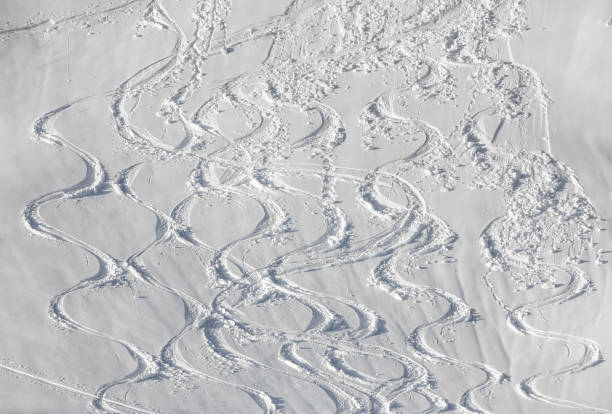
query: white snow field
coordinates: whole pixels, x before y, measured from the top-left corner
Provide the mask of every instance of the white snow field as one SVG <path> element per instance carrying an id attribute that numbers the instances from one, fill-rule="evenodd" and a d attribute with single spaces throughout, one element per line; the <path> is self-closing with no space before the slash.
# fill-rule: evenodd
<path id="1" fill-rule="evenodd" d="M 0 0 L 0 413 L 245 413 L 477 413 L 524 414 L 612 413 L 612 235 L 612 0 L 23 0 Z"/>

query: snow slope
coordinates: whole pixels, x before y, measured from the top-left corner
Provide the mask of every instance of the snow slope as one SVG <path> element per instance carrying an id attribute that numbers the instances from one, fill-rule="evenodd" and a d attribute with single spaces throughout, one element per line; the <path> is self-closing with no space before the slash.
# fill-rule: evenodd
<path id="1" fill-rule="evenodd" d="M 612 239 L 606 226 L 612 217 L 610 113 L 612 106 L 612 4 L 604 0 L 577 3 L 567 0 L 108 0 L 98 1 L 0 1 L 0 104 L 1 174 L 0 413 L 360 413 L 612 413 L 612 397 L 605 388 L 612 380 L 608 357 L 612 354 L 610 258 Z"/>

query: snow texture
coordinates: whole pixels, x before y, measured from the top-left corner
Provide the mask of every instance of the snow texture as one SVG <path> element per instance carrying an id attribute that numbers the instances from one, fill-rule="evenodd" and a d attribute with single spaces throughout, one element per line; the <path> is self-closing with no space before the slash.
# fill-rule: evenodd
<path id="1" fill-rule="evenodd" d="M 606 0 L 152 0 L 84 1 L 0 1 L 0 68 L 1 180 L 0 413 L 612 413 L 612 370 L 606 359 L 612 352 L 612 311 L 607 220 L 612 218 L 612 141 L 609 122 L 612 108 L 612 3 Z"/>

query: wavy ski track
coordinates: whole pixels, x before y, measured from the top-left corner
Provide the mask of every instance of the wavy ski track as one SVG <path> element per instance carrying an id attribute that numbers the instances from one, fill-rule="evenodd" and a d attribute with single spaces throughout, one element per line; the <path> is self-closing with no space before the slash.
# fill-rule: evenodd
<path id="1" fill-rule="evenodd" d="M 132 343 L 83 325 L 67 313 L 64 307 L 64 302 L 67 296 L 78 291 L 99 288 L 109 285 L 115 285 L 128 283 L 125 278 L 126 268 L 119 261 L 102 251 L 62 231 L 47 224 L 40 215 L 39 211 L 42 206 L 50 202 L 101 195 L 107 190 L 107 175 L 102 165 L 95 157 L 74 145 L 53 130 L 53 122 L 60 114 L 70 108 L 73 104 L 63 106 L 44 115 L 34 123 L 33 132 L 35 138 L 45 142 L 65 147 L 80 158 L 86 166 L 86 176 L 78 185 L 44 195 L 31 202 L 25 207 L 22 216 L 25 225 L 33 234 L 53 240 L 62 241 L 78 247 L 94 257 L 98 260 L 99 270 L 95 275 L 83 280 L 56 295 L 50 302 L 49 311 L 50 317 L 64 327 L 112 341 L 121 345 L 125 348 L 137 364 L 137 369 L 119 381 L 137 380 L 156 373 L 160 370 L 159 362 L 154 356 L 149 354 Z M 104 412 L 115 412 L 104 403 L 103 399 L 97 399 L 93 401 L 94 407 Z"/>
<path id="2" fill-rule="evenodd" d="M 517 386 L 517 391 L 527 398 L 552 405 L 609 414 L 610 410 L 595 407 L 565 399 L 556 398 L 538 391 L 536 385 L 539 380 L 548 377 L 554 377 L 581 372 L 602 363 L 604 359 L 600 347 L 595 341 L 560 332 L 546 331 L 535 328 L 524 321 L 525 317 L 546 306 L 557 305 L 580 296 L 587 290 L 590 282 L 579 269 L 572 269 L 571 279 L 566 289 L 555 295 L 512 308 L 502 301 L 497 294 L 494 286 L 490 280 L 490 273 L 485 273 L 484 278 L 485 282 L 494 296 L 495 300 L 507 311 L 507 320 L 509 325 L 519 333 L 523 335 L 529 335 L 540 338 L 570 344 L 580 344 L 585 350 L 580 360 L 568 366 L 555 370 L 549 370 L 535 374 L 522 380 Z"/>
<path id="3" fill-rule="evenodd" d="M 415 189 L 395 174 L 385 174 L 384 168 L 399 163 L 410 163 L 427 155 L 436 146 L 445 145 L 442 133 L 430 124 L 400 116 L 394 111 L 394 101 L 400 90 L 395 89 L 378 97 L 368 108 L 377 115 L 411 125 L 417 125 L 425 134 L 425 142 L 407 157 L 389 162 L 375 169 L 367 185 L 361 195 L 363 202 L 371 206 L 369 210 L 392 219 L 399 207 L 389 202 L 382 194 L 370 186 L 375 183 L 379 176 L 384 174 L 408 191 L 413 191 L 420 205 L 400 208 L 410 212 L 415 216 L 425 216 L 430 222 L 430 231 L 442 233 L 438 236 L 430 236 L 432 240 L 425 240 L 404 251 L 397 250 L 389 257 L 381 261 L 372 273 L 370 281 L 374 286 L 387 292 L 398 300 L 412 300 L 424 294 L 437 297 L 449 303 L 449 309 L 440 319 L 420 325 L 412 332 L 410 344 L 413 351 L 424 360 L 452 365 L 459 368 L 468 366 L 482 371 L 485 375 L 485 381 L 465 391 L 460 398 L 459 407 L 461 411 L 482 413 L 486 412 L 473 401 L 473 394 L 495 384 L 501 383 L 509 379 L 507 375 L 486 364 L 473 361 L 462 361 L 439 352 L 428 344 L 425 337 L 427 331 L 436 327 L 442 328 L 461 323 L 475 322 L 474 311 L 461 298 L 435 287 L 417 286 L 408 282 L 397 273 L 395 266 L 402 252 L 423 257 L 434 252 L 443 251 L 453 241 L 455 236 L 446 223 L 429 213 L 424 202 Z M 421 229 L 415 229 L 415 236 L 420 236 Z"/>
<path id="4" fill-rule="evenodd" d="M 496 113 L 492 106 L 471 114 L 478 92 L 474 90 L 464 121 L 457 130 L 459 136 L 465 137 L 466 151 L 471 152 L 472 163 L 485 174 L 495 173 L 488 164 L 496 155 L 503 162 L 504 158 L 513 157 L 511 150 L 506 153 L 501 149 L 493 145 L 496 137 L 505 120 L 518 118 L 528 113 L 527 106 L 535 102 L 543 114 L 545 152 L 555 163 L 559 163 L 552 157 L 548 112 L 550 98 L 540 75 L 533 69 L 514 60 L 510 44 L 511 33 L 503 36 L 508 48 L 508 61 L 476 53 L 472 55 L 473 63 L 461 62 L 449 55 L 442 62 L 449 65 L 460 67 L 485 68 L 493 73 L 501 68 L 509 68 L 519 75 L 519 87 L 533 88 L 528 97 L 520 91 L 501 88 L 493 90 L 500 95 L 496 97 L 503 106 L 497 111 L 501 117 L 501 121 L 491 140 L 483 139 L 472 129 L 477 121 L 488 113 Z M 561 292 L 519 306 L 510 306 L 503 301 L 490 279 L 491 271 L 485 272 L 483 279 L 494 299 L 507 313 L 508 324 L 520 334 L 571 344 L 580 344 L 585 350 L 580 360 L 566 367 L 555 370 L 547 370 L 522 379 L 516 387 L 517 393 L 525 398 L 555 406 L 605 413 L 611 411 L 543 394 L 535 387 L 539 380 L 546 377 L 555 377 L 580 372 L 602 363 L 604 359 L 599 345 L 592 340 L 564 333 L 540 330 L 528 324 L 524 318 L 536 311 L 547 306 L 557 306 L 581 296 L 591 287 L 591 281 L 578 267 L 569 265 L 561 266 L 546 263 L 544 272 L 556 272 L 568 274 L 570 280 Z M 514 260 L 513 251 L 498 251 L 488 246 L 504 239 L 503 229 L 492 229 L 509 216 L 495 219 L 485 227 L 481 234 L 481 245 L 494 265 L 489 267 L 507 272 L 509 266 L 517 266 L 520 271 L 526 271 L 520 259 Z M 568 182 L 577 188 L 580 195 L 590 204 L 588 199 L 574 174 L 563 167 L 563 173 L 568 175 Z M 515 101 L 508 101 L 502 92 L 510 92 L 519 98 Z M 491 6 L 491 10 L 502 8 L 502 1 Z M 512 30 L 520 34 L 521 30 L 519 26 Z M 500 188 L 495 183 L 491 188 Z M 489 234 L 492 230 L 496 235 Z"/>
<path id="5" fill-rule="evenodd" d="M 495 300 L 507 313 L 507 323 L 520 334 L 568 344 L 579 344 L 584 350 L 582 357 L 577 361 L 567 366 L 554 370 L 548 370 L 537 373 L 521 380 L 515 389 L 525 398 L 557 406 L 608 414 L 612 411 L 565 399 L 557 398 L 543 393 L 537 389 L 537 381 L 549 377 L 557 377 L 581 372 L 600 364 L 605 360 L 599 344 L 592 340 L 561 332 L 547 331 L 536 328 L 525 321 L 526 317 L 547 306 L 557 306 L 586 294 L 591 286 L 591 281 L 586 276 L 583 271 L 576 267 L 557 266 L 549 265 L 554 271 L 568 273 L 569 281 L 564 289 L 560 292 L 531 302 L 516 306 L 509 306 L 500 296 L 491 280 L 491 271 L 484 273 L 483 279 Z M 496 219 L 485 228 L 482 237 L 487 237 L 488 230 L 500 219 Z"/>
<path id="6" fill-rule="evenodd" d="M 533 265 L 525 261 L 512 250 L 512 246 L 508 246 L 503 242 L 515 222 L 524 212 L 513 210 L 508 215 L 499 217 L 490 222 L 483 230 L 480 237 L 481 249 L 489 259 L 488 270 L 483 276 L 483 280 L 495 301 L 506 311 L 508 324 L 520 334 L 568 344 L 579 344 L 584 350 L 582 357 L 577 361 L 565 367 L 543 371 L 522 379 L 516 387 L 517 393 L 527 399 L 555 406 L 609 414 L 610 410 L 547 395 L 537 389 L 537 382 L 543 378 L 567 375 L 584 371 L 605 361 L 599 344 L 592 340 L 561 332 L 546 331 L 536 328 L 525 321 L 526 317 L 543 308 L 550 306 L 557 306 L 580 297 L 592 288 L 592 282 L 582 270 L 572 265 L 569 256 L 567 265 L 558 265 L 547 262 L 542 258 L 539 266 L 536 270 L 543 274 L 565 273 L 570 279 L 560 292 L 518 306 L 510 306 L 502 299 L 491 279 L 492 270 L 506 272 L 516 268 L 519 273 L 534 273 Z M 548 184 L 553 197 L 557 198 L 568 187 L 572 188 L 584 201 L 585 208 L 587 220 L 598 219 L 587 207 L 592 205 L 573 173 L 550 155 L 550 141 L 547 135 L 546 140 L 548 151 L 530 157 L 527 162 L 541 162 L 544 166 L 547 162 L 559 171 L 565 181 L 560 185 L 554 182 Z M 476 135 L 471 135 L 471 141 L 477 146 L 479 154 L 485 154 L 496 150 L 479 140 Z M 543 215 L 553 208 L 544 205 L 537 214 Z M 546 110 L 545 97 L 539 99 L 542 109 Z M 525 180 L 526 184 L 520 183 L 512 184 L 517 187 L 529 185 L 529 180 Z M 532 184 L 536 191 L 540 191 L 537 182 Z M 571 235 L 577 237 L 586 237 L 582 234 L 576 233 Z M 544 94 L 545 90 L 539 89 L 538 94 Z M 548 242 L 540 239 L 539 244 Z M 560 221 L 567 218 L 559 217 Z M 576 217 L 582 216 L 576 212 Z"/>

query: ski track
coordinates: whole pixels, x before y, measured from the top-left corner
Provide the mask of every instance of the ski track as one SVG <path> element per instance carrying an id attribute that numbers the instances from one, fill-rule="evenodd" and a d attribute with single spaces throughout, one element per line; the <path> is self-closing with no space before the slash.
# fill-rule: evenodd
<path id="1" fill-rule="evenodd" d="M 451 262 L 450 252 L 457 237 L 449 225 L 430 212 L 421 193 L 424 182 L 441 191 L 451 191 L 459 184 L 504 192 L 507 214 L 490 223 L 481 233 L 481 249 L 489 268 L 483 279 L 494 300 L 506 310 L 509 326 L 524 335 L 584 346 L 583 357 L 569 366 L 537 373 L 514 384 L 520 396 L 546 404 L 606 413 L 611 411 L 543 394 L 536 388 L 540 378 L 581 372 L 604 361 L 599 345 L 589 339 L 537 329 L 525 320 L 538 309 L 577 299 L 592 287 L 586 274 L 575 265 L 598 217 L 572 172 L 552 157 L 547 123 L 545 151 L 515 150 L 494 146 L 507 120 L 522 118 L 535 106 L 546 113 L 548 97 L 538 73 L 513 61 L 491 58 L 484 47 L 491 36 L 507 39 L 525 29 L 522 1 L 415 1 L 411 8 L 394 1 L 336 1 L 294 0 L 282 14 L 232 33 L 226 25 L 232 9 L 231 0 L 194 1 L 192 29 L 179 26 L 161 0 L 130 2 L 53 21 L 49 19 L 0 32 L 4 38 L 54 27 L 58 30 L 85 17 L 104 16 L 130 8 L 142 14 L 139 25 L 170 33 L 176 41 L 168 56 L 143 67 L 107 94 L 70 102 L 39 117 L 32 126 L 34 139 L 63 148 L 83 160 L 86 176 L 75 185 L 40 196 L 25 207 L 21 219 L 32 234 L 78 247 L 98 260 L 99 271 L 59 293 L 49 301 L 49 316 L 61 326 L 123 346 L 136 363 L 135 371 L 86 392 L 2 364 L 6 370 L 91 398 L 90 410 L 103 413 L 158 411 L 151 407 L 140 408 L 107 395 L 116 387 L 150 381 L 172 381 L 179 385 L 191 380 L 218 383 L 245 393 L 266 413 L 285 411 L 287 400 L 227 373 L 262 371 L 315 385 L 329 397 L 338 413 L 392 413 L 402 409 L 394 401 L 409 393 L 420 394 L 430 405 L 424 412 L 490 413 L 478 396 L 491 387 L 511 381 L 510 376 L 492 365 L 448 355 L 427 341 L 427 334 L 478 322 L 477 313 L 464 299 L 439 287 L 414 284 L 408 277 L 424 264 Z M 66 310 L 63 302 L 72 294 L 142 283 L 173 295 L 185 306 L 185 324 L 153 355 L 135 344 L 90 327 Z M 156 215 L 156 237 L 123 260 L 48 224 L 39 212 L 48 203 L 104 196 L 111 191 Z M 365 283 L 399 301 L 436 303 L 444 313 L 432 320 L 418 321 L 402 353 L 382 345 L 375 338 L 386 333 L 386 323 L 378 312 L 353 299 L 308 289 L 294 281 L 310 273 L 368 261 L 374 263 Z M 362 149 L 372 154 L 387 142 L 423 134 L 424 141 L 410 151 L 368 170 L 338 164 L 338 151 L 348 140 L 345 119 L 324 98 L 333 95 L 343 71 L 375 72 L 392 69 L 400 72 L 403 80 L 368 103 L 360 114 Z M 128 148 L 138 152 L 143 160 L 112 175 L 97 158 L 54 129 L 56 119 L 92 99 L 108 99 L 116 131 Z M 191 229 L 190 214 L 196 204 L 210 198 L 224 200 L 246 198 L 258 206 L 263 216 L 249 233 L 216 248 Z M 218 292 L 209 303 L 169 284 L 146 267 L 144 257 L 161 247 L 187 247 L 202 257 L 202 281 Z M 316 240 L 280 254 L 264 266 L 256 266 L 234 254 L 239 248 L 265 242 L 282 247 L 296 230 L 284 198 L 308 201 L 321 209 L 325 231 Z M 162 163 L 176 159 L 193 166 L 186 181 L 187 195 L 168 213 L 140 196 L 132 185 L 143 165 Z M 184 108 L 207 82 L 204 62 L 266 37 L 273 40 L 264 62 L 249 72 L 222 81 L 208 99 L 191 112 Z M 433 124 L 405 112 L 402 101 L 406 96 L 443 105 L 455 99 L 455 72 L 468 69 L 478 74 L 464 116 L 447 136 Z M 280 329 L 245 320 L 242 308 L 291 300 L 301 304 L 313 315 L 305 330 Z M 170 85 L 173 91 L 163 99 L 159 115 L 182 128 L 183 138 L 174 146 L 132 122 L 142 97 L 159 93 Z M 527 304 L 506 304 L 491 279 L 492 272 L 508 273 L 520 287 L 537 287 L 554 280 L 557 272 L 570 277 L 562 291 Z M 464 390 L 455 402 L 441 395 L 432 364 L 480 374 L 484 379 Z M 383 229 L 368 238 L 359 239 L 337 183 L 350 183 L 356 190 L 355 203 Z M 400 377 L 384 380 L 351 367 L 348 356 L 393 359 L 403 369 Z M 317 115 L 321 122 L 312 132 L 295 140 L 280 112 L 286 107 Z M 277 366 L 267 365 L 229 345 L 224 330 L 240 343 L 264 343 L 278 346 Z M 216 119 L 224 104 L 243 114 L 252 130 L 235 139 L 225 134 Z M 195 368 L 182 354 L 178 344 L 189 334 L 198 334 L 210 369 Z M 568 248 L 568 261 L 564 266 L 537 260 L 547 246 Z M 320 194 L 289 185 L 285 177 L 313 177 L 321 182 Z M 527 230 L 543 235 L 527 259 L 515 249 L 531 241 L 522 239 Z M 300 354 L 300 344 L 316 345 L 321 363 L 317 367 Z M 478 129 L 478 121 L 488 116 L 500 116 L 498 126 L 491 135 Z M 443 44 L 445 56 L 428 56 L 424 43 Z M 350 309 L 359 322 L 354 328 L 332 305 Z M 563 219 L 549 234 L 537 226 L 538 220 Z M 469 168 L 473 182 L 458 183 L 457 168 Z M 574 216 L 559 206 L 570 199 L 582 214 Z M 476 111 L 480 95 L 492 97 L 494 104 Z M 291 155 L 309 153 L 312 162 L 293 162 Z M 383 189 L 402 193 L 403 203 L 385 196 Z M 514 73 L 519 81 L 514 87 L 504 84 Z M 211 151 L 209 146 L 220 141 L 223 145 Z M 548 172 L 541 181 L 537 172 Z"/>

